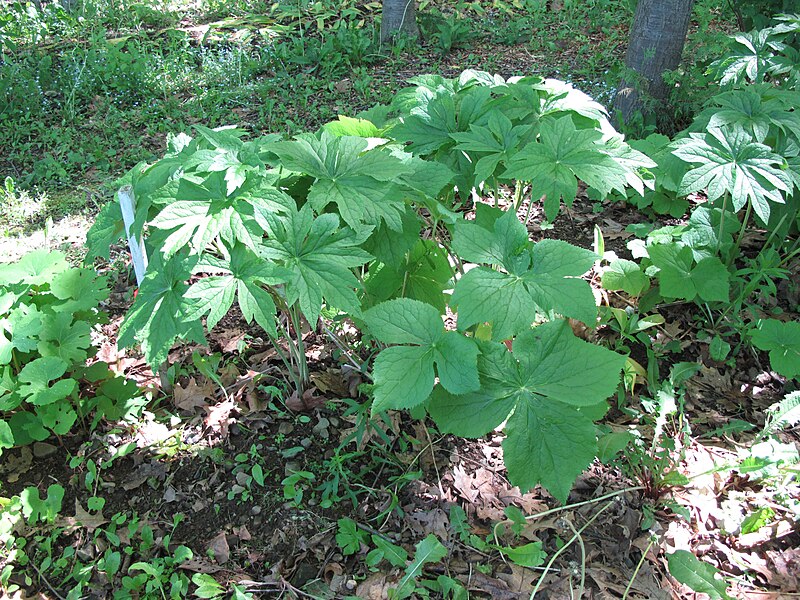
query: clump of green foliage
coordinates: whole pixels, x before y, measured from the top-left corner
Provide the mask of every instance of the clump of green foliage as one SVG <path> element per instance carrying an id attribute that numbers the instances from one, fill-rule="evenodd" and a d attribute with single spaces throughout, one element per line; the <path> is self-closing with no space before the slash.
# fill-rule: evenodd
<path id="1" fill-rule="evenodd" d="M 624 357 L 577 339 L 560 316 L 593 324 L 597 311 L 590 286 L 579 277 L 598 259 L 594 253 L 557 241 L 531 242 L 516 213 L 523 201 L 521 190 L 529 182 L 533 199 L 545 196 L 545 213 L 554 219 L 562 201 L 572 204 L 580 178 L 602 194 L 631 185 L 644 190 L 649 159 L 629 147 L 612 129 L 601 106 L 569 86 L 539 78 L 506 79 L 468 70 L 455 80 L 422 76 L 389 107 L 375 110 L 359 119 L 341 118 L 316 132 L 285 140 L 273 135 L 243 142 L 241 130 L 196 128 L 197 137 L 171 137 L 168 155 L 152 165 L 140 165 L 129 175 L 138 210 L 132 236 L 147 230 L 148 272 L 119 333 L 122 346 L 140 342 L 149 363 L 161 364 L 176 340 L 204 341 L 200 318 L 212 329 L 237 301 L 244 318 L 260 326 L 285 361 L 295 389 L 303 390 L 308 381 L 302 320 L 315 328 L 323 307 L 355 320 L 380 350 L 374 362 L 372 413 L 393 409 L 427 409 L 443 429 L 468 436 L 480 436 L 510 417 L 506 454 L 512 481 L 529 488 L 540 481 L 561 499 L 596 452 L 594 421 L 604 414 L 604 399 L 616 389 Z M 498 203 L 500 180 L 520 190 L 509 210 L 480 205 L 474 222 L 456 211 L 473 187 L 490 186 Z M 90 258 L 103 255 L 121 233 L 119 206 L 110 203 L 100 214 L 89 236 Z M 565 361 L 587 362 L 592 378 L 578 368 L 552 382 L 552 370 Z M 449 309 L 458 314 L 458 330 L 446 332 L 441 317 Z M 193 274 L 203 276 L 191 285 L 186 282 Z M 570 418 L 553 421 L 555 414 L 570 414 Z M 514 339 L 513 353 L 502 342 Z"/>
<path id="2" fill-rule="evenodd" d="M 94 426 L 102 418 L 117 420 L 129 416 L 144 404 L 136 385 L 113 374 L 105 363 L 98 362 L 87 368 L 86 361 L 97 352 L 92 346 L 92 327 L 104 319 L 98 308 L 108 294 L 106 279 L 89 269 L 70 267 L 62 253 L 43 251 L 31 252 L 15 263 L 0 266 L 0 449 L 24 445 L 69 433 L 79 420 Z"/>

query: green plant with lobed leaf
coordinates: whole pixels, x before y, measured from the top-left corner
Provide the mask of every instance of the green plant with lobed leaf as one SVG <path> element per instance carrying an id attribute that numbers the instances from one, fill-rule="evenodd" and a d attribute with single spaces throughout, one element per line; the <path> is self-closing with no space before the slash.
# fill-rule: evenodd
<path id="1" fill-rule="evenodd" d="M 570 317 L 592 326 L 597 315 L 593 293 L 582 276 L 599 257 L 561 241 L 532 242 L 515 212 L 478 204 L 474 220 L 453 211 L 455 197 L 486 181 L 510 180 L 521 191 L 526 180 L 534 182 L 534 199 L 545 196 L 545 213 L 554 217 L 561 200 L 572 203 L 580 178 L 602 193 L 632 185 L 643 191 L 651 161 L 625 144 L 608 123 L 601 107 L 566 85 L 536 78 L 508 81 L 470 70 L 457 79 L 419 78 L 415 89 L 400 94 L 387 121 L 387 109 L 375 109 L 363 118 L 341 118 L 316 132 L 285 141 L 273 135 L 245 142 L 239 130 L 196 128 L 198 137 L 172 136 L 166 157 L 151 165 L 139 165 L 128 178 L 138 205 L 132 235 L 145 234 L 150 267 L 119 333 L 122 346 L 140 342 L 149 363 L 159 365 L 177 340 L 204 342 L 201 318 L 213 329 L 236 302 L 247 322 L 256 321 L 285 362 L 296 390 L 309 384 L 302 332 L 315 327 L 323 311 L 352 318 L 379 348 L 373 369 L 373 411 L 426 408 L 443 429 L 477 437 L 508 420 L 506 445 L 511 479 L 525 488 L 541 482 L 563 500 L 575 478 L 596 453 L 594 421 L 604 414 L 603 400 L 615 390 L 624 357 L 576 339 L 561 317 Z M 119 208 L 113 203 L 104 208 L 89 236 L 90 259 L 104 254 L 122 232 Z M 556 378 L 560 363 L 576 364 L 575 372 L 590 369 L 598 378 Z M 442 314 L 457 313 L 457 328 L 446 329 Z M 541 461 L 522 460 L 533 449 L 543 457 Z M 490 403 L 491 419 L 477 411 Z M 464 405 L 460 410 L 444 410 L 447 403 Z M 568 460 L 568 468 L 553 467 L 561 458 Z M 469 414 L 480 423 L 459 422 Z"/>
<path id="2" fill-rule="evenodd" d="M 579 179 L 603 197 L 613 190 L 622 191 L 629 186 L 641 193 L 653 183 L 647 168 L 655 166 L 654 162 L 624 142 L 610 124 L 604 108 L 583 93 L 560 81 L 532 77 L 504 79 L 484 73 L 466 71 L 455 81 L 428 74 L 410 80 L 416 86 L 400 92 L 392 104 L 399 113 L 399 123 L 392 128 L 392 135 L 400 141 L 408 143 L 407 150 L 446 165 L 456 173 L 454 181 L 461 200 L 468 199 L 473 189 L 485 186 L 496 191 L 500 182 L 517 183 L 516 206 L 521 204 L 523 184 L 529 184 L 532 204 L 543 198 L 545 216 L 552 221 L 557 214 L 562 201 L 569 207 L 577 195 Z"/>
<path id="3" fill-rule="evenodd" d="M 34 250 L 15 263 L 0 266 L 0 449 L 28 444 L 68 433 L 78 421 L 87 421 L 93 413 L 92 428 L 103 418 L 117 420 L 132 416 L 145 404 L 136 385 L 113 374 L 105 363 L 97 362 L 87 368 L 86 361 L 95 354 L 91 338 L 92 327 L 104 318 L 97 307 L 108 295 L 106 280 L 91 270 L 70 267 L 61 253 Z"/>
<path id="4" fill-rule="evenodd" d="M 758 328 L 765 316 L 756 306 L 758 296 L 776 295 L 776 281 L 791 277 L 786 267 L 798 253 L 797 235 L 800 228 L 800 118 L 794 108 L 800 98 L 796 66 L 791 58 L 797 52 L 783 41 L 798 32 L 797 16 L 782 16 L 774 27 L 731 37 L 729 54 L 711 66 L 722 87 L 688 128 L 672 141 L 658 134 L 630 144 L 654 159 L 658 165 L 652 169 L 658 184 L 640 199 L 628 194 L 635 204 L 677 217 L 684 216 L 692 194 L 696 203 L 685 224 L 656 229 L 628 246 L 641 263 L 612 258 L 602 277 L 604 288 L 642 297 L 644 305 L 650 307 L 665 299 L 696 302 L 705 316 L 705 327 L 711 335 L 710 354 L 714 360 L 724 361 L 734 347 L 734 356 L 743 343 L 757 342 L 756 347 L 770 351 L 783 375 L 796 376 L 795 360 L 784 332 L 797 325 L 768 319 Z M 756 257 L 743 255 L 742 242 L 755 226 L 769 232 Z M 658 285 L 651 289 L 649 278 L 654 277 Z"/>

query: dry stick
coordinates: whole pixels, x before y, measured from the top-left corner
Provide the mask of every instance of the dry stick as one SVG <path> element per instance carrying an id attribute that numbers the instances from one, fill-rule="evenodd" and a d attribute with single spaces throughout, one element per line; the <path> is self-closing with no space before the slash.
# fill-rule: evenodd
<path id="1" fill-rule="evenodd" d="M 614 501 L 612 500 L 595 513 L 568 541 L 554 554 L 546 566 L 530 596 L 530 600 L 533 600 L 552 566 L 555 561 L 576 539 L 580 538 L 580 534 L 594 522 L 602 513 L 613 505 Z"/>
<path id="2" fill-rule="evenodd" d="M 34 563 L 35 562 L 31 561 L 29 563 L 37 573 L 40 579 L 44 582 L 47 587 L 54 595 L 58 600 L 67 600 L 58 593 L 54 587 L 53 587 Z"/>

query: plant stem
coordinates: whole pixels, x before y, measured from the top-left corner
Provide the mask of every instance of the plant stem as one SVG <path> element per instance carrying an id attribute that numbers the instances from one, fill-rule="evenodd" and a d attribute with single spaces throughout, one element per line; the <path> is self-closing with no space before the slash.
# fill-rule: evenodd
<path id="1" fill-rule="evenodd" d="M 293 384 L 296 389 L 299 389 L 299 382 L 296 375 L 292 358 L 284 353 L 279 344 L 279 339 L 276 334 L 266 330 L 263 330 L 269 339 L 278 356 L 286 367 Z M 289 333 L 284 330 L 283 334 L 285 336 Z"/>
<path id="2" fill-rule="evenodd" d="M 309 382 L 309 373 L 305 350 L 305 346 L 302 337 L 301 320 L 296 303 L 289 307 L 289 312 L 296 337 L 296 340 L 290 340 L 295 349 L 298 370 L 298 374 L 300 378 L 301 385 L 298 391 L 302 394 Z"/>
<path id="3" fill-rule="evenodd" d="M 725 214 L 726 212 L 728 196 L 727 194 L 723 196 L 723 204 L 720 215 L 720 222 L 719 226 L 717 243 L 715 253 L 719 254 L 720 247 L 722 238 L 724 231 Z"/>
<path id="4" fill-rule="evenodd" d="M 566 510 L 599 502 L 628 492 L 644 490 L 645 486 L 634 486 L 610 492 L 600 497 L 558 507 L 524 517 L 527 520 L 534 520 L 552 514 Z M 496 544 L 499 545 L 499 540 L 497 534 L 497 529 L 503 522 L 498 522 L 494 528 L 494 539 Z"/>
<path id="5" fill-rule="evenodd" d="M 655 538 L 651 538 L 649 545 L 643 553 L 634 571 L 632 576 L 627 585 L 623 595 L 622 600 L 627 600 L 628 595 L 633 583 L 639 572 L 648 553 L 655 542 Z"/>
<path id="6" fill-rule="evenodd" d="M 530 600 L 533 600 L 552 566 L 557 558 L 574 542 L 579 538 L 581 533 L 593 523 L 600 515 L 614 504 L 613 500 L 605 505 L 599 510 L 579 529 L 575 533 L 551 558 L 544 570 L 530 596 Z"/>
<path id="7" fill-rule="evenodd" d="M 735 243 L 733 251 L 728 258 L 727 265 L 730 266 L 737 255 L 738 255 L 742 239 L 746 229 L 751 214 L 752 206 L 752 202 L 748 202 L 747 206 L 741 227 Z M 724 220 L 724 214 L 723 216 L 723 222 Z"/>
<path id="8" fill-rule="evenodd" d="M 522 182 L 518 179 L 515 186 L 514 201 L 514 206 L 515 210 L 518 210 L 520 205 L 521 205 L 523 188 Z"/>
<path id="9" fill-rule="evenodd" d="M 579 531 L 577 531 L 571 522 L 567 521 L 570 529 L 576 537 L 581 551 L 581 576 L 577 598 L 582 599 L 585 585 L 586 563 L 586 550 L 585 545 Z"/>

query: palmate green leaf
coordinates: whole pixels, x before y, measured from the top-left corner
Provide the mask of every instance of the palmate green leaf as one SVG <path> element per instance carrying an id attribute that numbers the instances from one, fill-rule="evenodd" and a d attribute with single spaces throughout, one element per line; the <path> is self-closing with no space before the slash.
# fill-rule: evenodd
<path id="1" fill-rule="evenodd" d="M 189 340 L 201 344 L 206 343 L 199 320 L 189 320 L 186 315 L 194 307 L 183 297 L 188 287 L 186 282 L 192 274 L 192 270 L 197 262 L 197 257 L 177 255 L 165 261 L 161 255 L 157 253 L 150 258 L 147 272 L 132 307 L 127 314 L 119 330 L 118 345 L 122 347 L 131 347 L 137 340 L 141 344 L 147 363 L 155 368 L 166 360 L 169 351 L 178 338 Z"/>
<path id="2" fill-rule="evenodd" d="M 36 359 L 25 365 L 19 374 L 19 379 L 23 384 L 18 388 L 19 393 L 28 403 L 39 406 L 45 406 L 62 400 L 72 394 L 78 383 L 72 378 L 60 379 L 66 372 L 68 364 L 65 360 L 53 356 L 49 356 Z M 49 381 L 59 380 L 50 385 Z"/>
<path id="3" fill-rule="evenodd" d="M 439 161 L 433 161 L 425 160 L 407 153 L 404 148 L 401 154 L 395 146 L 391 150 L 394 155 L 399 157 L 409 170 L 397 178 L 397 182 L 410 190 L 418 192 L 418 202 L 427 199 L 438 199 L 444 187 L 451 183 L 456 175 L 448 166 Z"/>
<path id="4" fill-rule="evenodd" d="M 681 240 L 691 248 L 696 261 L 711 254 L 717 254 L 717 247 L 723 257 L 734 241 L 733 234 L 740 229 L 739 219 L 729 211 L 723 211 L 719 208 L 711 208 L 702 205 L 694 208 L 689 220 L 689 226 L 681 235 Z M 722 238 L 720 238 L 720 223 L 722 219 Z"/>
<path id="5" fill-rule="evenodd" d="M 396 268 L 401 268 L 406 261 L 407 254 L 420 239 L 421 222 L 415 211 L 409 207 L 401 216 L 402 226 L 400 230 L 392 230 L 384 222 L 379 225 L 362 245 L 363 249 L 368 252 L 381 262 Z"/>
<path id="6" fill-rule="evenodd" d="M 20 283 L 37 286 L 47 284 L 58 274 L 70 268 L 63 253 L 44 250 L 35 250 L 26 254 L 16 262 L 0 265 L 0 285 L 6 285 Z"/>
<path id="7" fill-rule="evenodd" d="M 623 259 L 614 259 L 603 272 L 601 282 L 604 289 L 612 291 L 620 290 L 624 291 L 632 296 L 638 296 L 648 289 L 650 284 L 649 278 L 645 274 L 637 263 Z"/>
<path id="8" fill-rule="evenodd" d="M 35 305 L 27 305 L 23 304 L 10 312 L 4 324 L 0 325 L 0 332 L 3 328 L 11 334 L 11 339 L 7 341 L 6 355 L 0 355 L 0 364 L 7 364 L 11 359 L 11 352 L 14 348 L 24 353 L 30 352 L 36 348 L 45 315 L 37 309 Z"/>
<path id="9" fill-rule="evenodd" d="M 714 301 L 725 302 L 729 300 L 729 273 L 724 264 L 714 256 L 704 258 L 695 264 L 692 249 L 679 243 L 651 244 L 646 247 L 652 263 L 659 268 L 658 276 L 661 294 L 666 297 L 693 300 L 697 297 L 704 301 Z"/>
<path id="10" fill-rule="evenodd" d="M 85 263 L 90 264 L 97 258 L 109 259 L 110 247 L 125 236 L 125 231 L 121 209 L 118 202 L 112 201 L 102 206 L 86 236 L 86 242 L 87 254 L 85 258 Z"/>
<path id="11" fill-rule="evenodd" d="M 474 222 L 466 221 L 457 221 L 453 242 L 453 250 L 465 261 L 503 266 L 510 272 L 517 274 L 525 273 L 530 267 L 530 258 L 528 251 L 531 246 L 526 228 L 519 220 L 513 211 L 502 211 L 479 203 L 476 208 L 476 218 Z"/>
<path id="12" fill-rule="evenodd" d="M 507 169 L 502 176 L 507 179 L 516 179 L 531 182 L 533 198 L 545 197 L 544 205 L 546 218 L 551 221 L 556 217 L 562 199 L 570 207 L 577 193 L 577 178 L 606 195 L 612 190 L 624 191 L 630 171 L 603 151 L 603 146 L 599 143 L 604 135 L 597 129 L 577 129 L 571 117 L 565 116 L 557 119 L 543 119 L 540 128 L 540 140 L 527 145 L 509 160 Z"/>
<path id="13" fill-rule="evenodd" d="M 758 328 L 750 333 L 753 344 L 761 350 L 769 351 L 770 363 L 771 367 L 780 374 L 790 379 L 800 376 L 800 322 L 793 321 L 785 322 L 774 319 L 767 319 L 762 321 Z"/>
<path id="14" fill-rule="evenodd" d="M 773 27 L 755 31 L 739 33 L 731 37 L 730 52 L 725 56 L 711 64 L 709 68 L 720 80 L 720 86 L 724 87 L 744 81 L 757 82 L 762 82 L 768 73 L 780 67 L 781 61 L 776 54 L 786 47 L 774 33 Z"/>
<path id="15" fill-rule="evenodd" d="M 173 230 L 165 239 L 160 249 L 167 260 L 189 243 L 195 252 L 202 253 L 210 242 L 220 235 L 231 247 L 238 241 L 255 250 L 263 234 L 264 213 L 287 212 L 294 207 L 294 201 L 285 194 L 268 185 L 255 183 L 251 186 L 245 186 L 228 195 L 227 184 L 221 172 L 214 172 L 202 179 L 187 175 L 180 180 L 175 196 L 177 200 L 166 205 L 150 223 L 152 227 L 166 231 Z"/>
<path id="16" fill-rule="evenodd" d="M 433 393 L 429 405 L 430 414 L 442 430 L 466 437 L 480 437 L 507 420 L 504 454 L 511 482 L 527 489 L 540 482 L 560 500 L 564 501 L 577 475 L 589 464 L 596 454 L 596 438 L 593 420 L 603 414 L 596 409 L 616 389 L 626 357 L 576 339 L 565 320 L 542 325 L 517 337 L 511 353 L 500 343 L 482 343 L 478 366 L 481 388 L 477 391 L 454 396 L 439 386 Z"/>
<path id="17" fill-rule="evenodd" d="M 781 168 L 784 164 L 784 159 L 771 151 L 769 147 L 753 141 L 753 137 L 738 125 L 710 129 L 707 134 L 691 133 L 689 137 L 676 140 L 673 144 L 673 154 L 686 162 L 699 165 L 685 174 L 677 192 L 682 195 L 706 189 L 709 200 L 715 200 L 727 192 L 731 198 L 734 210 L 739 211 L 749 200 L 756 214 L 766 223 L 769 219 L 771 202 L 782 204 L 786 201 L 782 194 L 790 194 L 792 187 L 792 182 L 788 174 Z"/>
<path id="18" fill-rule="evenodd" d="M 354 316 L 359 316 L 361 312 L 356 290 L 360 285 L 351 269 L 369 261 L 372 257 L 357 246 L 365 239 L 348 228 L 340 228 L 339 218 L 334 214 L 324 214 L 315 218 L 309 205 L 305 205 L 301 210 L 282 218 L 267 214 L 270 224 L 269 237 L 258 251 L 262 256 L 285 267 L 292 274 L 286 286 L 287 303 L 298 302 L 301 310 L 310 323 L 316 323 L 324 301 L 328 305 L 345 311 Z"/>
<path id="19" fill-rule="evenodd" d="M 523 125 L 513 126 L 512 121 L 497 109 L 489 113 L 487 126 L 470 123 L 470 132 L 454 133 L 450 136 L 457 142 L 456 149 L 465 151 L 476 161 L 475 172 L 475 184 L 477 185 L 493 177 L 499 164 L 505 161 L 530 140 L 533 129 L 533 125 Z"/>
<path id="20" fill-rule="evenodd" d="M 50 290 L 53 295 L 60 300 L 65 301 L 52 308 L 56 311 L 72 313 L 90 311 L 97 307 L 102 301 L 108 298 L 109 293 L 106 277 L 98 277 L 96 272 L 92 269 L 71 268 L 64 271 L 55 276 L 50 283 Z"/>
<path id="21" fill-rule="evenodd" d="M 0 453 L 2 453 L 2 449 L 14 447 L 15 443 L 13 433 L 8 423 L 4 420 L 0 420 Z"/>
<path id="22" fill-rule="evenodd" d="M 365 138 L 378 138 L 382 137 L 382 132 L 372 121 L 362 118 L 355 118 L 339 115 L 338 119 L 327 123 L 323 125 L 323 129 L 336 136 L 353 136 Z"/>
<path id="23" fill-rule="evenodd" d="M 477 390 L 479 386 L 477 367 L 478 347 L 473 340 L 453 331 L 445 331 L 440 312 L 433 306 L 412 299 L 400 298 L 384 302 L 366 311 L 363 317 L 369 332 L 382 342 L 389 344 L 411 344 L 400 346 L 392 346 L 380 352 L 375 361 L 373 372 L 375 382 L 373 412 L 391 409 L 413 408 L 426 400 L 433 389 L 435 377 L 434 364 L 442 386 L 449 391 L 456 394 Z"/>
<path id="24" fill-rule="evenodd" d="M 76 412 L 69 403 L 61 402 L 57 402 L 41 406 L 36 406 L 36 417 L 40 420 L 42 425 L 60 436 L 69 433 L 73 426 L 77 420 L 78 416 Z M 61 380 L 53 386 L 57 385 L 70 380 Z"/>
<path id="25" fill-rule="evenodd" d="M 485 267 L 479 267 L 468 271 L 456 284 L 450 304 L 457 308 L 459 330 L 463 330 L 482 322 L 492 322 L 492 335 L 494 339 L 507 339 L 530 327 L 537 315 L 537 307 L 521 277 L 504 273 Z"/>
<path id="26" fill-rule="evenodd" d="M 456 228 L 453 244 L 454 250 L 465 259 L 502 266 L 508 272 L 502 272 L 483 266 L 470 269 L 456 284 L 452 298 L 452 305 L 458 308 L 458 328 L 463 329 L 482 322 L 491 322 L 493 339 L 506 339 L 530 327 L 537 314 L 552 311 L 592 324 L 597 316 L 594 297 L 588 283 L 578 278 L 589 269 L 597 258 L 594 253 L 557 240 L 544 240 L 530 248 L 526 230 L 511 210 L 495 220 L 492 231 L 475 223 L 459 224 Z"/>
<path id="27" fill-rule="evenodd" d="M 21 446 L 28 445 L 36 441 L 44 441 L 53 435 L 43 426 L 41 418 L 29 411 L 20 410 L 13 413 L 8 420 L 9 425 L 14 434 L 15 445 Z"/>
<path id="28" fill-rule="evenodd" d="M 648 168 L 655 176 L 659 187 L 672 192 L 677 190 L 680 182 L 687 170 L 687 165 L 672 154 L 670 146 L 671 138 L 660 134 L 652 134 L 642 140 L 630 140 L 629 145 L 654 161 L 657 165 Z"/>
<path id="29" fill-rule="evenodd" d="M 416 89 L 418 95 L 408 113 L 402 114 L 400 121 L 392 130 L 392 135 L 401 142 L 408 142 L 407 149 L 415 154 L 423 156 L 431 155 L 442 148 L 454 144 L 450 135 L 459 131 L 456 116 L 455 94 L 451 90 L 441 89 L 436 92 L 420 87 Z M 402 101 L 402 93 L 397 98 Z"/>
<path id="30" fill-rule="evenodd" d="M 91 326 L 84 321 L 73 321 L 73 316 L 68 313 L 55 313 L 42 316 L 42 325 L 39 334 L 39 340 L 37 348 L 42 357 L 53 356 L 60 358 L 71 364 L 84 362 L 88 356 L 88 350 L 91 346 Z"/>
<path id="31" fill-rule="evenodd" d="M 715 106 L 707 109 L 699 118 L 700 122 L 707 120 L 707 129 L 738 125 L 753 135 L 756 142 L 763 143 L 769 134 L 772 125 L 784 133 L 788 133 L 800 138 L 800 116 L 790 110 L 797 99 L 788 97 L 789 92 L 778 90 L 771 84 L 749 86 L 745 89 L 723 93 L 711 98 Z"/>
<path id="32" fill-rule="evenodd" d="M 287 282 L 291 276 L 291 271 L 266 261 L 255 254 L 242 244 L 237 244 L 231 249 L 229 259 L 225 260 L 202 261 L 195 270 L 199 272 L 223 273 L 203 278 L 188 289 L 184 297 L 191 305 L 184 317 L 189 320 L 195 320 L 207 314 L 206 324 L 209 330 L 213 329 L 231 308 L 235 297 L 238 293 L 240 306 L 249 323 L 254 317 L 260 326 L 270 332 L 275 331 L 274 318 L 276 308 L 270 295 L 260 285 L 276 285 Z M 253 310 L 252 299 L 258 306 L 258 311 Z"/>
<path id="33" fill-rule="evenodd" d="M 284 168 L 309 175 L 316 179 L 308 194 L 308 199 L 315 211 L 320 214 L 331 202 L 335 203 L 342 218 L 350 227 L 357 231 L 376 227 L 383 221 L 391 229 L 398 231 L 402 228 L 401 215 L 406 210 L 402 190 L 394 181 L 411 170 L 402 161 L 384 149 L 379 148 L 368 150 L 369 141 L 360 137 L 346 136 L 337 137 L 326 131 L 318 137 L 311 134 L 299 135 L 294 141 L 273 143 L 269 148 L 278 155 Z"/>

